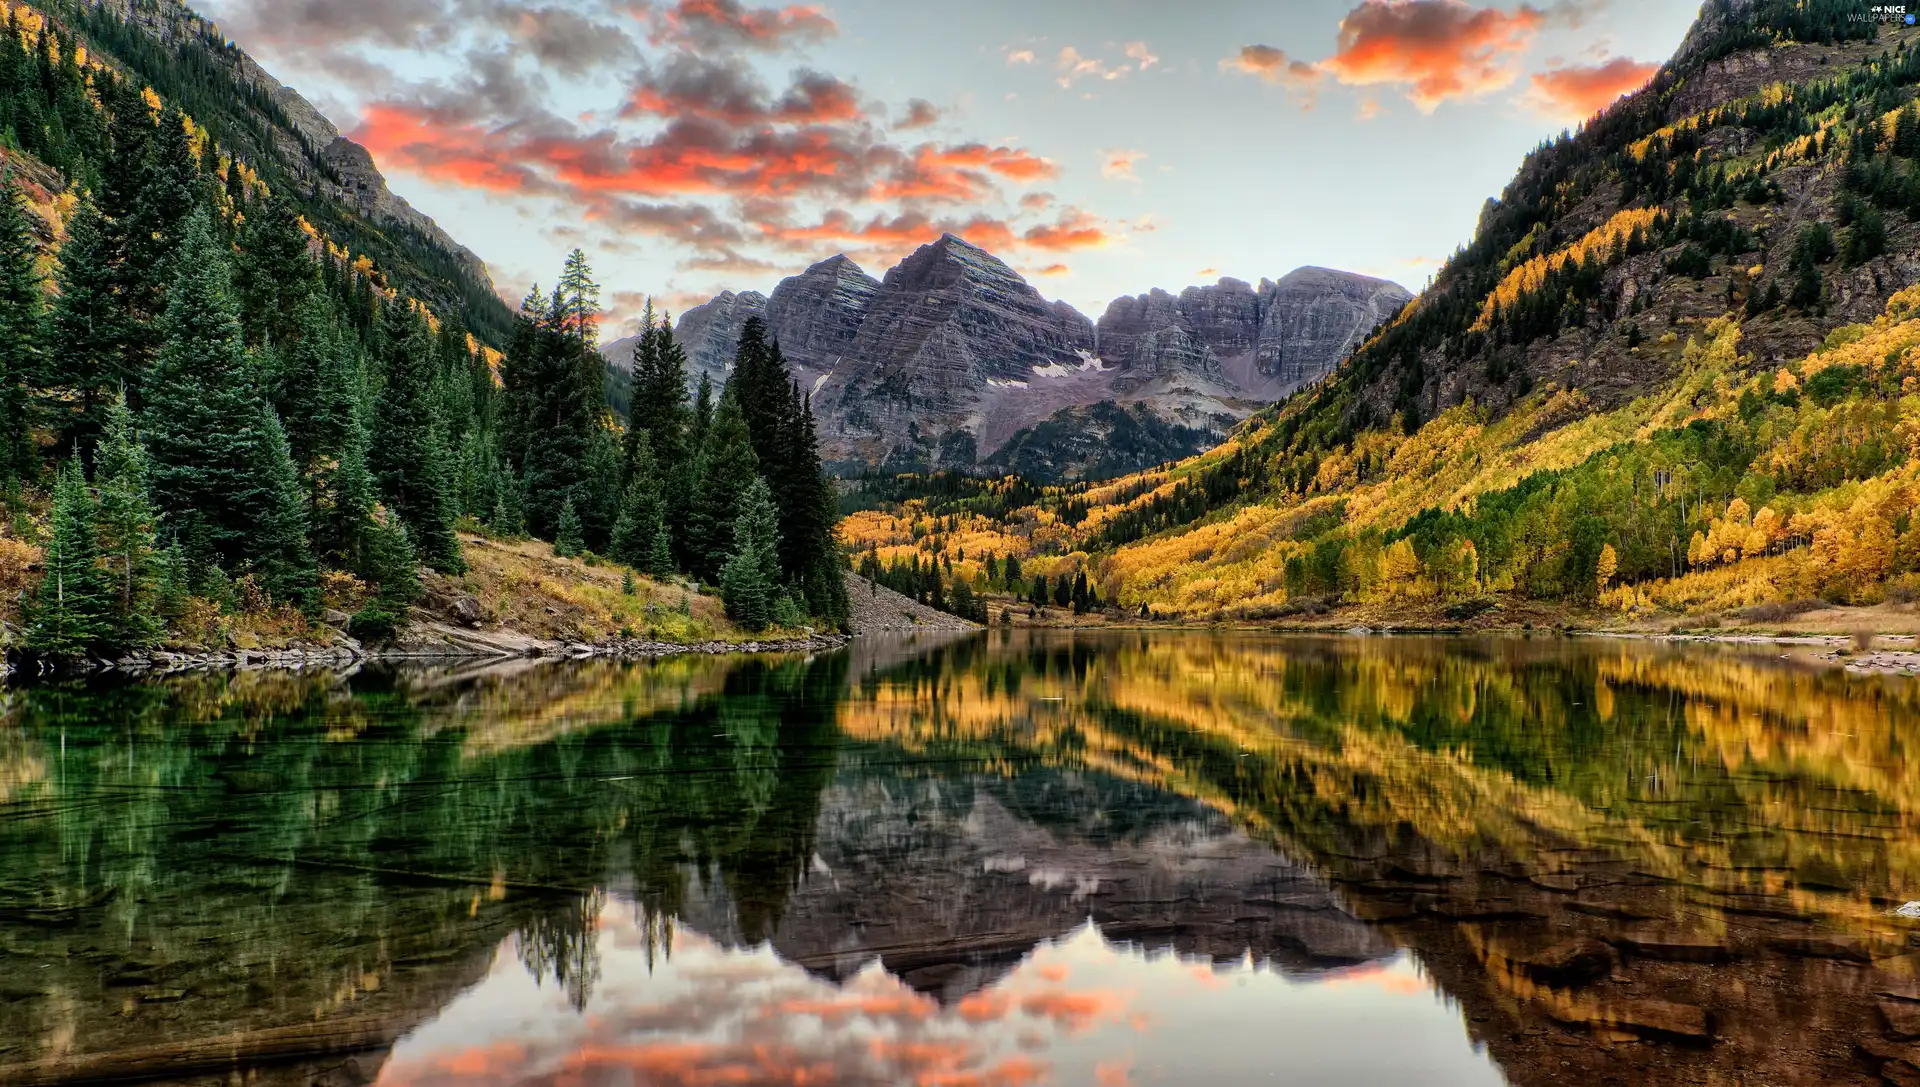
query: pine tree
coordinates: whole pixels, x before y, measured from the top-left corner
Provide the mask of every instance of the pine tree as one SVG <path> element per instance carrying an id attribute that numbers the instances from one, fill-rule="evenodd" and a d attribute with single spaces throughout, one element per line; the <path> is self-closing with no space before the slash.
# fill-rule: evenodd
<path id="1" fill-rule="evenodd" d="M 736 399 L 724 394 L 702 449 L 687 527 L 688 569 L 702 581 L 713 581 L 726 559 L 731 541 L 731 526 L 738 513 L 742 496 L 757 476 L 757 464 L 747 429 Z"/>
<path id="2" fill-rule="evenodd" d="M 570 259 L 562 281 L 543 306 L 541 319 L 515 336 L 511 392 L 520 418 L 515 433 L 525 445 L 520 464 L 527 478 L 528 523 L 536 536 L 555 533 L 559 506 L 565 496 L 584 504 L 586 496 L 573 493 L 589 476 L 588 460 L 595 456 L 594 445 L 607 425 L 603 361 L 593 345 L 598 293 L 582 260 Z M 610 532 L 611 522 L 594 528 Z M 617 489 L 610 492 L 617 504 Z"/>
<path id="3" fill-rule="evenodd" d="M 57 277 L 58 294 L 53 306 L 46 364 L 40 383 L 46 399 L 41 412 L 50 418 L 61 446 L 90 450 L 102 427 L 104 407 L 115 390 L 126 387 L 137 378 L 123 349 L 127 338 L 125 315 L 115 301 L 115 259 L 102 214 L 90 199 L 83 199 L 68 224 L 68 239 L 60 249 Z"/>
<path id="4" fill-rule="evenodd" d="M 380 509 L 369 518 L 364 576 L 377 586 L 374 596 L 352 619 L 350 629 L 363 640 L 387 640 L 394 636 L 420 592 L 417 569 L 420 561 L 409 540 L 404 521 L 392 512 Z"/>
<path id="5" fill-rule="evenodd" d="M 1891 149 L 1894 154 L 1910 159 L 1920 157 L 1920 108 L 1910 102 L 1897 113 Z"/>
<path id="6" fill-rule="evenodd" d="M 581 521 L 577 513 L 573 498 L 570 494 L 562 504 L 559 515 L 554 543 L 555 554 L 565 557 L 572 557 L 581 554 L 584 549 L 584 542 Z"/>
<path id="7" fill-rule="evenodd" d="M 104 583 L 109 592 L 110 641 L 116 646 L 132 648 L 151 644 L 161 633 L 155 601 L 160 573 L 155 534 L 158 517 L 148 494 L 146 453 L 136 434 L 134 415 L 122 395 L 108 406 L 105 431 L 96 458 L 97 509 L 96 518 L 97 549 L 103 561 Z"/>
<path id="8" fill-rule="evenodd" d="M 30 436 L 30 389 L 39 382 L 44 369 L 45 308 L 40 275 L 35 262 L 37 247 L 22 195 L 10 175 L 0 182 L 0 475 L 13 476 L 33 469 L 34 453 Z"/>
<path id="9" fill-rule="evenodd" d="M 46 548 L 43 577 L 27 607 L 25 640 L 27 647 L 52 656 L 79 656 L 103 642 L 110 627 L 107 596 L 95 564 L 94 507 L 78 458 L 71 458 L 62 466 L 53 498 L 51 536 Z"/>
<path id="10" fill-rule="evenodd" d="M 315 502 L 313 526 L 316 555 L 349 569 L 364 572 L 369 562 L 367 551 L 376 505 L 376 483 L 368 462 L 369 439 L 356 403 L 350 415 L 348 433 L 336 465 L 316 472 L 309 492 Z"/>
<path id="11" fill-rule="evenodd" d="M 163 532 L 202 553 L 189 555 L 195 563 L 257 563 L 271 584 L 305 598 L 309 593 L 311 562 L 304 552 L 304 506 L 283 433 L 269 403 L 257 387 L 229 289 L 227 259 L 214 242 L 205 212 L 192 218 L 181 245 L 179 271 L 161 327 L 163 346 L 148 380 L 142 430 L 146 436 L 153 496 L 162 513 Z"/>
<path id="12" fill-rule="evenodd" d="M 659 472 L 644 430 L 627 445 L 634 453 L 620 513 L 612 534 L 609 555 L 616 560 L 655 575 L 668 574 L 672 569 L 659 569 L 654 564 L 653 548 L 665 525 L 664 511 Z"/>
<path id="13" fill-rule="evenodd" d="M 306 305 L 317 293 L 316 265 L 308 256 L 308 238 L 301 226 L 300 214 L 284 196 L 276 195 L 269 203 L 247 215 L 239 234 L 240 253 L 236 261 L 236 286 L 249 343 L 256 345 L 279 345 L 310 329 Z"/>
<path id="14" fill-rule="evenodd" d="M 455 504 L 454 483 L 444 428 L 437 416 L 433 392 L 436 364 L 431 330 L 420 315 L 389 306 L 380 323 L 386 334 L 385 375 L 376 401 L 373 431 L 379 439 L 371 444 L 369 459 L 383 502 L 407 524 L 410 538 L 425 564 L 443 573 L 461 573 L 466 567 L 454 529 Z"/>
<path id="15" fill-rule="evenodd" d="M 258 408 L 264 455 L 258 483 L 268 495 L 251 530 L 248 549 L 254 566 L 260 572 L 262 585 L 274 600 L 294 604 L 310 614 L 318 605 L 317 570 L 309 540 L 306 496 L 283 429 L 271 406 L 262 400 Z"/>
<path id="16" fill-rule="evenodd" d="M 291 329 L 279 339 L 276 353 L 280 361 L 274 380 L 273 400 L 285 430 L 295 463 L 304 476 L 312 476 L 343 454 L 360 390 L 359 376 L 348 349 L 337 338 L 331 305 L 324 296 L 310 292 L 298 302 Z"/>
<path id="17" fill-rule="evenodd" d="M 653 576 L 662 577 L 672 574 L 674 570 L 674 561 L 671 540 L 666 526 L 663 521 L 656 527 L 652 542 L 648 550 L 645 563 L 641 568 Z"/>
<path id="18" fill-rule="evenodd" d="M 593 430 L 582 472 L 582 478 L 576 489 L 577 506 L 586 548 L 596 552 L 607 552 L 623 506 L 621 444 L 613 431 L 601 426 Z"/>
<path id="19" fill-rule="evenodd" d="M 764 479 L 755 477 L 740 496 L 739 512 L 734 521 L 732 548 L 720 575 L 721 593 L 728 617 L 751 630 L 763 630 L 773 619 L 780 587 L 779 574 L 777 514 L 770 489 Z"/>

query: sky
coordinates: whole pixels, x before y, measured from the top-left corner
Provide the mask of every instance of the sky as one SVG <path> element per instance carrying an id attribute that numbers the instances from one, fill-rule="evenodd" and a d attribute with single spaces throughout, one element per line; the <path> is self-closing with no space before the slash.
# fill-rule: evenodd
<path id="1" fill-rule="evenodd" d="M 199 0 L 223 31 L 373 153 L 391 187 L 485 259 L 509 302 L 556 276 L 568 250 L 582 248 L 597 272 L 612 327 L 629 328 L 647 298 L 676 313 L 724 289 L 769 291 L 781 278 L 842 251 L 875 276 L 946 230 L 997 253 L 1042 291 L 1097 317 L 1114 297 L 1235 277 L 1254 283 L 1309 263 L 1390 278 L 1416 291 L 1471 231 L 1486 198 L 1497 195 L 1527 151 L 1644 82 L 1678 45 L 1697 10 L 1688 0 L 1619 0 L 1478 6 L 1470 0 L 982 0 L 836 0 L 765 6 L 746 0 Z"/>

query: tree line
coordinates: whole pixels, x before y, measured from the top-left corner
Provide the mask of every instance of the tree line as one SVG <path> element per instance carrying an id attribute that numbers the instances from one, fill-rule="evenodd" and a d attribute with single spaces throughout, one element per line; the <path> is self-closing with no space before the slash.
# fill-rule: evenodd
<path id="1" fill-rule="evenodd" d="M 726 388 L 689 406 L 682 352 L 650 314 L 632 378 L 635 423 L 622 430 L 607 408 L 594 336 L 599 293 L 583 255 L 573 253 L 554 292 L 528 299 L 499 369 L 457 324 L 380 285 L 369 270 L 325 242 L 291 204 L 214 151 L 183 117 L 122 84 L 95 156 L 73 185 L 75 203 L 50 277 L 41 273 L 39 227 L 13 177 L 0 190 L 0 470 L 16 512 L 29 507 L 26 487 L 53 492 L 43 580 L 26 603 L 26 645 L 45 654 L 115 653 L 154 644 L 191 609 L 321 611 L 323 578 L 344 575 L 361 583 L 351 627 L 364 637 L 390 636 L 419 592 L 418 564 L 452 575 L 465 569 L 456 523 L 553 539 L 562 550 L 593 549 L 657 575 L 679 572 L 725 587 L 730 611 L 746 625 L 846 622 L 830 486 L 819 462 L 810 410 L 761 327 L 750 329 Z"/>

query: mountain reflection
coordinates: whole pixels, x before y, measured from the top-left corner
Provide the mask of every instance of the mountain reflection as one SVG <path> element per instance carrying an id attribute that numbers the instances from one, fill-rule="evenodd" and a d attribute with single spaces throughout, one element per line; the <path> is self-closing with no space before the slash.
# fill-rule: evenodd
<path id="1" fill-rule="evenodd" d="M 238 1054 L 260 1082 L 513 1082 L 1018 1084 L 1258 1081 L 1280 1063 L 1312 1082 L 1684 1081 L 1869 1084 L 1896 1075 L 1920 1024 L 1914 923 L 1891 913 L 1920 894 L 1920 689 L 1729 649 L 1598 642 L 996 632 L 945 644 L 862 644 L 842 654 L 365 673 L 261 673 L 28 689 L 7 694 L 0 732 L 0 1085 L 122 1077 L 225 1078 Z M 1207 1040 L 1241 1015 L 1248 1030 Z"/>

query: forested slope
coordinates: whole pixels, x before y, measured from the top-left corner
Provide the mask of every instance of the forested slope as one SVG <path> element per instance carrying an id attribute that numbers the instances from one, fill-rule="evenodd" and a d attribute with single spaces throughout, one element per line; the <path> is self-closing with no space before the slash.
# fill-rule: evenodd
<path id="1" fill-rule="evenodd" d="M 1229 442 L 1204 456 L 1094 488 L 1048 489 L 1035 501 L 1009 501 L 1007 484 L 981 484 L 966 495 L 913 501 L 849 520 L 848 535 L 884 560 L 938 556 L 962 579 L 985 579 L 985 557 L 1019 554 L 1028 578 L 1084 571 L 1102 599 L 1158 614 L 1263 616 L 1340 607 L 1428 608 L 1466 615 L 1505 596 L 1581 606 L 1700 611 L 1814 597 L 1858 603 L 1909 593 L 1920 558 L 1914 454 L 1920 450 L 1920 292 L 1905 289 L 1920 276 L 1920 114 L 1915 30 L 1861 21 L 1854 3 L 1709 0 L 1682 48 L 1647 87 L 1532 154 L 1428 290 L 1318 388 L 1252 420 Z"/>

